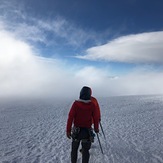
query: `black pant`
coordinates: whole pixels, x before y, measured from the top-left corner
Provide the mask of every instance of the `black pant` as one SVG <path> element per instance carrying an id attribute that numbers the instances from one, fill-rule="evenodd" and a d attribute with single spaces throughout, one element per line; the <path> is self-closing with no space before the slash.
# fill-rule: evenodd
<path id="1" fill-rule="evenodd" d="M 84 128 L 85 129 L 81 128 L 80 131 L 77 136 L 75 140 L 74 138 L 72 142 L 71 159 L 71 163 L 75 163 L 77 162 L 78 150 L 78 149 L 81 141 L 82 149 L 82 163 L 87 163 L 89 162 L 89 158 L 90 156 L 89 151 L 91 147 L 91 142 L 89 138 L 90 137 L 89 132 L 88 130 Z"/>

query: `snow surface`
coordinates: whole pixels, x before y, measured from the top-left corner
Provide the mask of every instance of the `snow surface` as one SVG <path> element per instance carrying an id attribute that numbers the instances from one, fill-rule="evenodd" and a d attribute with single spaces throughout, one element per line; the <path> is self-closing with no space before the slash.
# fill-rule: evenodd
<path id="1" fill-rule="evenodd" d="M 65 131 L 68 111 L 73 101 L 72 99 L 70 100 L 8 100 L 0 100 L 0 163 L 70 163 L 71 140 L 67 139 Z M 90 163 L 163 163 L 163 96 L 126 96 L 122 97 L 99 98 L 99 103 L 101 107 L 103 128 L 106 136 L 106 141 L 100 131 L 100 138 L 104 152 L 104 156 L 101 153 L 98 142 L 96 137 L 94 142 L 90 151 Z M 78 163 L 81 163 L 81 155 L 79 152 L 78 159 Z"/>

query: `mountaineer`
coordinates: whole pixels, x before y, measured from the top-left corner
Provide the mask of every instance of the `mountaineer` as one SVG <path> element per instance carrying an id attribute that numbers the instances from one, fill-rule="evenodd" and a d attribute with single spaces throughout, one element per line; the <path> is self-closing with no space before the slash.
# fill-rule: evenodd
<path id="1" fill-rule="evenodd" d="M 91 101 L 91 92 L 92 92 L 90 88 L 86 86 L 85 86 L 81 89 L 80 93 L 79 100 L 74 101 L 74 103 L 73 103 L 68 116 L 66 132 L 67 132 L 67 136 L 70 140 L 72 137 L 71 156 L 71 163 L 76 163 L 77 161 L 78 153 L 78 149 L 81 142 L 82 148 L 82 163 L 87 163 L 89 162 L 89 158 L 90 156 L 89 151 L 91 147 L 92 137 L 93 139 L 92 119 L 93 119 L 95 133 L 99 133 L 99 114 L 95 105 L 94 102 Z"/>

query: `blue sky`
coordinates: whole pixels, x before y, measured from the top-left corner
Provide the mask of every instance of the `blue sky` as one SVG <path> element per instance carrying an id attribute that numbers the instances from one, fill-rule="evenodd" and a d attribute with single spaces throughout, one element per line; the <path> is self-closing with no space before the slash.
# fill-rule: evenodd
<path id="1" fill-rule="evenodd" d="M 44 1 L 22 0 L 21 2 L 17 0 L 0 0 L 0 52 L 0 88 L 6 93 L 1 93 L 1 96 L 24 95 L 40 95 L 69 96 L 70 91 L 72 95 L 76 96 L 83 85 L 91 86 L 96 96 L 126 95 L 143 94 L 158 94 L 163 93 L 163 89 L 160 88 L 163 81 L 163 20 L 163 0 L 126 0 L 122 1 L 118 0 L 68 0 L 48 0 Z M 22 88 L 18 89 L 21 84 Z"/>

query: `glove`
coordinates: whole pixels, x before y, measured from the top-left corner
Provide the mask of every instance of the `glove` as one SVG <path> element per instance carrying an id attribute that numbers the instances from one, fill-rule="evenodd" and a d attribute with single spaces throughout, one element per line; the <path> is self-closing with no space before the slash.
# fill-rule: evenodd
<path id="1" fill-rule="evenodd" d="M 71 132 L 67 132 L 67 138 L 71 139 Z"/>
<path id="2" fill-rule="evenodd" d="M 99 133 L 99 129 L 95 129 L 95 131 L 94 129 L 95 133 Z"/>

